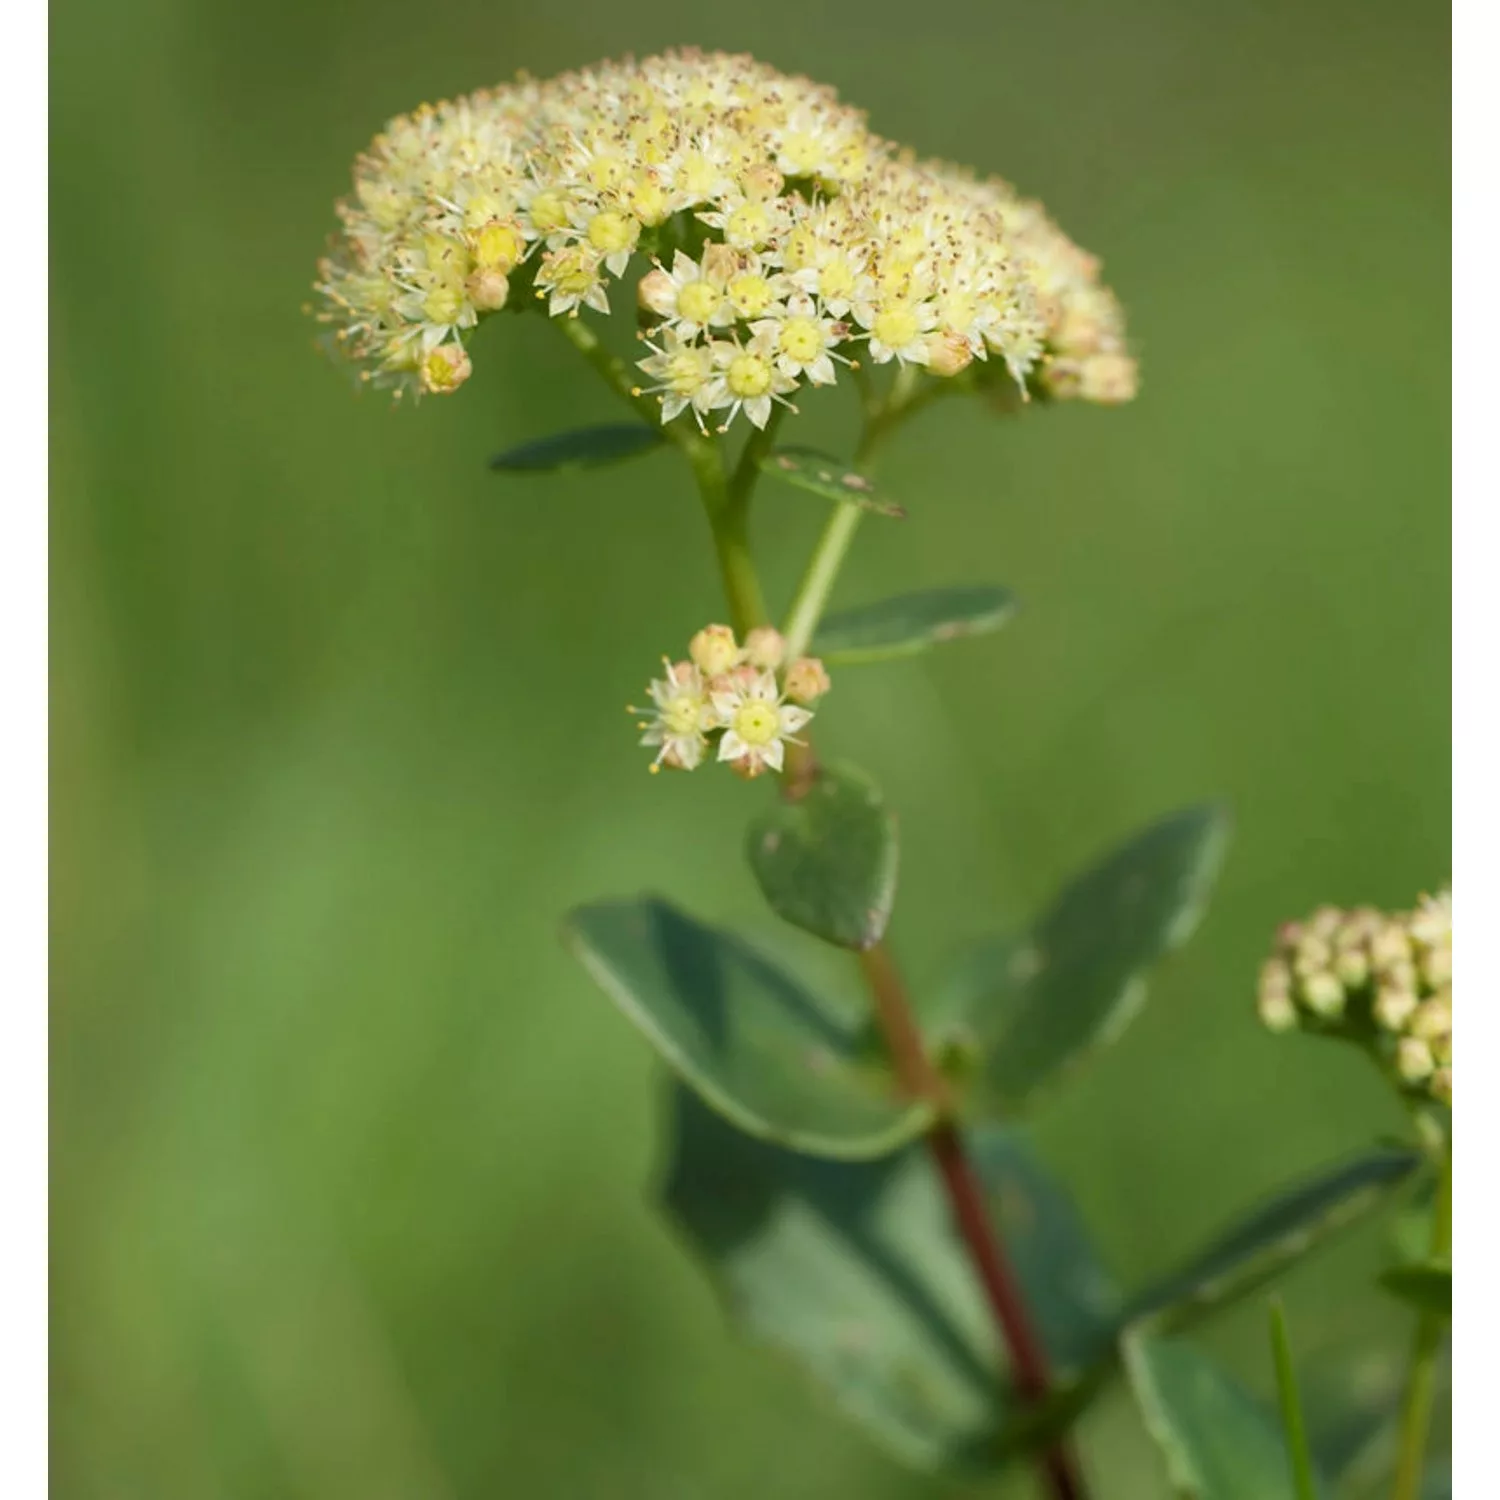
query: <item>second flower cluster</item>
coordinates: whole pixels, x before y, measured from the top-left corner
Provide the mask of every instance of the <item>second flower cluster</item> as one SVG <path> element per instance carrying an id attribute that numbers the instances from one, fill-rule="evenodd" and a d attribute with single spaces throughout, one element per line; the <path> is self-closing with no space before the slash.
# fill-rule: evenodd
<path id="1" fill-rule="evenodd" d="M 659 750 L 650 768 L 696 769 L 716 743 L 716 758 L 747 779 L 784 768 L 786 743 L 802 744 L 795 736 L 813 717 L 813 706 L 828 690 L 831 683 L 820 659 L 802 656 L 787 664 L 785 638 L 771 626 L 751 629 L 742 645 L 729 625 L 710 624 L 692 637 L 686 660 L 663 659 L 665 676 L 649 683 L 650 707 L 629 707 L 627 711 L 640 716 L 641 743 Z"/>

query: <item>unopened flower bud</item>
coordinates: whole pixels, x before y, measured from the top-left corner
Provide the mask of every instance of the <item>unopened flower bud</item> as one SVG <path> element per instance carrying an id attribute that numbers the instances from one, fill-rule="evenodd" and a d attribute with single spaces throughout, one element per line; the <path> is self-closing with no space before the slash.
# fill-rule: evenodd
<path id="1" fill-rule="evenodd" d="M 934 375 L 947 378 L 961 373 L 973 361 L 973 351 L 967 340 L 952 333 L 939 332 L 930 336 L 927 342 L 927 368 Z"/>
<path id="2" fill-rule="evenodd" d="M 1136 361 L 1128 355 L 1116 353 L 1099 353 L 1083 361 L 1077 392 L 1083 399 L 1102 404 L 1120 404 L 1133 400 L 1139 389 L 1139 369 Z"/>
<path id="3" fill-rule="evenodd" d="M 1339 951 L 1335 956 L 1334 971 L 1343 985 L 1350 990 L 1359 989 L 1368 981 L 1370 974 L 1369 962 L 1365 953 L 1360 948 L 1349 948 Z"/>
<path id="4" fill-rule="evenodd" d="M 1345 914 L 1338 908 L 1328 904 L 1317 909 L 1307 921 L 1307 929 L 1313 935 L 1325 940 L 1332 939 L 1344 923 Z"/>
<path id="5" fill-rule="evenodd" d="M 1327 942 L 1314 934 L 1306 934 L 1298 944 L 1293 961 L 1294 972 L 1300 977 L 1305 978 L 1327 970 L 1333 959 L 1333 951 Z"/>
<path id="6" fill-rule="evenodd" d="M 785 690 L 787 697 L 794 702 L 806 705 L 814 703 L 830 690 L 831 682 L 821 660 L 817 658 L 803 657 L 795 661 L 788 667 L 785 678 Z"/>
<path id="7" fill-rule="evenodd" d="M 1346 1001 L 1346 993 L 1336 977 L 1326 970 L 1301 976 L 1300 993 L 1307 1008 L 1322 1019 L 1334 1019 L 1343 1012 Z"/>
<path id="8" fill-rule="evenodd" d="M 1445 945 L 1429 949 L 1423 953 L 1420 962 L 1420 972 L 1426 984 L 1434 988 L 1452 981 L 1452 952 L 1450 946 Z"/>
<path id="9" fill-rule="evenodd" d="M 479 267 L 466 280 L 465 289 L 470 300 L 478 311 L 497 311 L 504 307 L 508 298 L 509 284 L 505 272 L 493 267 Z"/>
<path id="10" fill-rule="evenodd" d="M 1446 1001 L 1434 998 L 1421 1003 L 1413 1013 L 1407 1027 L 1409 1034 L 1430 1042 L 1447 1035 L 1451 1035 L 1452 1027 L 1451 1005 Z"/>
<path id="11" fill-rule="evenodd" d="M 712 677 L 722 674 L 739 661 L 741 655 L 733 630 L 727 625 L 711 624 L 699 631 L 689 643 L 689 653 L 692 660 L 707 676 Z"/>
<path id="12" fill-rule="evenodd" d="M 1428 1081 L 1429 1090 L 1433 1097 L 1446 1106 L 1451 1107 L 1453 1095 L 1451 1066 L 1439 1066 L 1432 1074 Z"/>
<path id="13" fill-rule="evenodd" d="M 1434 1070 L 1435 1064 L 1430 1048 L 1425 1041 L 1414 1037 L 1404 1037 L 1397 1046 L 1395 1064 L 1398 1075 L 1407 1083 L 1419 1083 L 1429 1077 Z"/>
<path id="14" fill-rule="evenodd" d="M 1297 1025 L 1297 1012 L 1295 1004 L 1288 992 L 1276 989 L 1262 989 L 1257 1000 L 1258 1015 L 1263 1025 L 1273 1032 L 1280 1032 L 1292 1029 Z"/>
<path id="15" fill-rule="evenodd" d="M 773 671 L 778 670 L 784 657 L 785 641 L 780 632 L 770 625 L 753 628 L 747 635 L 744 648 L 745 659 L 755 668 Z"/>
<path id="16" fill-rule="evenodd" d="M 761 162 L 753 164 L 744 171 L 741 177 L 741 183 L 747 198 L 758 200 L 775 198 L 781 193 L 784 183 L 783 175 L 773 164 Z"/>
<path id="17" fill-rule="evenodd" d="M 1261 967 L 1259 985 L 1260 994 L 1290 995 L 1292 988 L 1292 973 L 1285 961 L 1279 958 L 1265 960 Z"/>
<path id="18" fill-rule="evenodd" d="M 424 390 L 436 394 L 450 393 L 463 383 L 472 373 L 472 364 L 466 351 L 460 344 L 448 343 L 436 347 L 422 359 L 420 367 L 421 384 Z"/>
<path id="19" fill-rule="evenodd" d="M 1419 1002 L 1414 992 L 1408 988 L 1382 983 L 1378 988 L 1373 1008 L 1374 1017 L 1378 1024 L 1387 1031 L 1398 1032 L 1404 1029 L 1407 1021 L 1416 1009 Z"/>
<path id="20" fill-rule="evenodd" d="M 1392 963 L 1410 962 L 1410 942 L 1408 934 L 1403 925 L 1397 921 L 1387 921 L 1372 937 L 1370 945 L 1371 958 L 1376 967 L 1383 970 Z"/>
<path id="21" fill-rule="evenodd" d="M 677 286 L 669 274 L 658 266 L 643 276 L 638 284 L 637 295 L 639 306 L 659 317 L 673 316 L 677 308 Z"/>

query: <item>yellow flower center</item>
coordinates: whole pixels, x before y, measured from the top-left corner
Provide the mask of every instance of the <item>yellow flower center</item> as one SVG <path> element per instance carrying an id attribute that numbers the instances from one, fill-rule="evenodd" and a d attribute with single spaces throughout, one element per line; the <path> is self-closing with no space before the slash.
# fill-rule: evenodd
<path id="1" fill-rule="evenodd" d="M 635 220 L 621 213 L 606 210 L 594 215 L 588 226 L 588 240 L 595 248 L 607 254 L 632 248 L 636 242 L 639 228 Z"/>
<path id="2" fill-rule="evenodd" d="M 597 189 L 607 189 L 617 186 L 626 175 L 626 165 L 622 157 L 615 155 L 601 155 L 593 158 L 589 163 L 586 174 L 591 184 Z"/>
<path id="3" fill-rule="evenodd" d="M 814 263 L 818 248 L 817 234 L 805 225 L 800 225 L 791 232 L 784 245 L 784 266 L 789 271 L 796 271 L 807 268 Z"/>
<path id="4" fill-rule="evenodd" d="M 523 250 L 523 239 L 513 226 L 499 222 L 489 222 L 480 229 L 474 240 L 473 253 L 476 264 L 484 268 L 493 268 L 507 274 L 519 261 Z"/>
<path id="5" fill-rule="evenodd" d="M 763 244 L 769 235 L 770 217 L 764 205 L 759 202 L 746 202 L 729 214 L 725 228 L 726 239 L 733 244 L 752 248 Z"/>
<path id="6" fill-rule="evenodd" d="M 696 392 L 704 382 L 703 362 L 700 352 L 695 350 L 680 350 L 669 357 L 666 373 L 667 383 L 676 394 L 690 396 Z"/>
<path id="7" fill-rule="evenodd" d="M 835 255 L 819 272 L 819 289 L 824 299 L 835 299 L 848 298 L 853 291 L 856 278 L 853 265 L 845 255 Z"/>
<path id="8" fill-rule="evenodd" d="M 669 208 L 667 195 L 663 188 L 654 180 L 647 178 L 637 182 L 629 192 L 629 201 L 635 217 L 643 224 L 654 225 L 663 221 L 668 215 Z"/>
<path id="9" fill-rule="evenodd" d="M 684 157 L 681 168 L 681 183 L 684 190 L 693 200 L 700 200 L 708 197 L 719 175 L 719 169 L 702 151 L 693 151 Z"/>
<path id="10" fill-rule="evenodd" d="M 590 289 L 598 280 L 596 267 L 577 250 L 568 250 L 549 256 L 547 264 L 547 281 L 556 289 L 566 295 L 580 295 Z"/>
<path id="11" fill-rule="evenodd" d="M 787 160 L 794 175 L 808 175 L 819 162 L 822 154 L 819 141 L 811 133 L 803 131 L 787 134 L 782 143 L 782 153 Z"/>
<path id="12" fill-rule="evenodd" d="M 530 213 L 534 226 L 544 234 L 565 227 L 568 222 L 568 210 L 566 202 L 561 193 L 545 191 L 536 195 L 531 201 Z"/>
<path id="13" fill-rule="evenodd" d="M 915 315 L 906 305 L 897 303 L 888 307 L 876 317 L 872 330 L 875 338 L 893 350 L 903 349 L 914 341 L 919 331 L 918 322 Z"/>
<path id="14" fill-rule="evenodd" d="M 729 283 L 728 294 L 735 311 L 742 317 L 747 319 L 759 316 L 774 301 L 774 292 L 766 278 L 755 273 L 745 272 L 733 278 Z"/>
<path id="15" fill-rule="evenodd" d="M 733 395 L 742 399 L 751 399 L 764 395 L 770 388 L 772 380 L 771 370 L 765 359 L 753 354 L 740 354 L 730 362 L 726 375 L 727 386 Z"/>
<path id="16" fill-rule="evenodd" d="M 722 300 L 722 292 L 707 281 L 699 279 L 687 283 L 678 294 L 677 305 L 680 316 L 693 323 L 708 324 L 717 312 Z"/>
<path id="17" fill-rule="evenodd" d="M 742 741 L 755 748 L 764 748 L 780 737 L 780 716 L 776 706 L 763 700 L 752 700 L 745 703 L 736 710 L 733 719 L 733 729 Z"/>
<path id="18" fill-rule="evenodd" d="M 446 324 L 456 322 L 463 304 L 462 290 L 445 283 L 437 286 L 427 293 L 422 304 L 424 316 L 433 323 Z"/>
<path id="19" fill-rule="evenodd" d="M 700 727 L 703 701 L 695 695 L 685 694 L 669 700 L 663 715 L 664 724 L 668 733 L 673 736 L 683 736 L 697 733 Z"/>
<path id="20" fill-rule="evenodd" d="M 789 319 L 781 329 L 779 339 L 780 350 L 798 364 L 808 364 L 817 359 L 823 352 L 825 344 L 824 330 L 814 318 L 800 316 Z"/>
<path id="21" fill-rule="evenodd" d="M 468 200 L 464 213 L 464 224 L 468 230 L 478 230 L 490 221 L 500 218 L 503 212 L 503 207 L 496 195 L 486 192 L 476 194 Z"/>

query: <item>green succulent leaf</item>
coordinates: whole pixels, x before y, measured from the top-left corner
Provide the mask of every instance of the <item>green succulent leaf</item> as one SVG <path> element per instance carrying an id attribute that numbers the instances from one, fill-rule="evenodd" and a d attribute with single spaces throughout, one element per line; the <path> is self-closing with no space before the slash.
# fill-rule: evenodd
<path id="1" fill-rule="evenodd" d="M 570 944 L 589 973 L 646 1037 L 671 1069 L 739 1130 L 804 1152 L 855 1160 L 889 1153 L 921 1130 L 930 1119 L 930 1108 L 903 1099 L 888 1068 L 863 1046 L 861 1032 L 828 1011 L 798 983 L 734 935 L 703 925 L 662 899 L 646 898 L 588 905 L 571 912 L 565 928 Z"/>
<path id="2" fill-rule="evenodd" d="M 905 510 L 879 492 L 875 482 L 839 460 L 817 450 L 804 447 L 782 447 L 767 454 L 760 461 L 761 471 L 792 486 L 830 500 L 855 504 L 868 511 L 895 518 L 905 518 Z"/>
<path id="3" fill-rule="evenodd" d="M 1274 1417 L 1202 1353 L 1187 1343 L 1153 1337 L 1138 1331 L 1125 1339 L 1125 1363 L 1130 1383 L 1147 1428 L 1162 1451 L 1173 1492 L 1189 1500 L 1297 1500 L 1285 1442 Z M 1318 1494 L 1326 1492 L 1321 1480 L 1315 1480 Z"/>
<path id="4" fill-rule="evenodd" d="M 492 458 L 489 465 L 492 470 L 510 473 L 561 473 L 587 470 L 623 461 L 657 449 L 664 441 L 662 430 L 642 423 L 619 423 L 580 428 L 517 446 Z"/>
<path id="5" fill-rule="evenodd" d="M 1181 1329 L 1207 1312 L 1258 1287 L 1332 1236 L 1389 1201 L 1423 1166 L 1423 1157 L 1416 1151 L 1384 1147 L 1368 1151 L 1311 1175 L 1261 1203 L 1178 1269 L 1154 1283 L 1132 1301 L 1126 1318 L 1131 1322 L 1150 1320 L 1163 1328 Z"/>
<path id="6" fill-rule="evenodd" d="M 1002 587 L 984 585 L 933 589 L 909 593 L 829 615 L 820 625 L 811 650 L 832 667 L 915 655 L 945 641 L 994 632 L 1009 620 L 1015 609 L 1014 594 Z"/>
<path id="7" fill-rule="evenodd" d="M 1219 805 L 1202 805 L 1169 815 L 1128 840 L 1063 890 L 1026 936 L 988 940 L 970 951 L 950 983 L 942 1007 L 972 1039 L 981 1057 L 973 1083 L 971 1105 L 981 1115 L 1018 1112 L 1096 1049 L 1119 1036 L 1144 999 L 1145 972 L 1189 937 L 1203 910 L 1227 842 L 1228 816 Z"/>
<path id="8" fill-rule="evenodd" d="M 681 1085 L 672 1088 L 669 1155 L 658 1190 L 662 1207 L 701 1258 L 734 1320 L 750 1338 L 790 1358 L 874 1439 L 916 1467 L 990 1473 L 1016 1455 L 1005 1434 L 1015 1414 L 987 1306 L 952 1227 L 951 1211 L 925 1147 L 918 1142 L 878 1161 L 834 1162 L 788 1152 L 739 1134 Z M 1115 1297 L 1064 1194 L 1017 1134 L 988 1126 L 974 1146 L 1042 1337 L 1062 1374 L 1110 1345 Z"/>
<path id="9" fill-rule="evenodd" d="M 1381 1285 L 1394 1296 L 1420 1311 L 1436 1312 L 1447 1318 L 1452 1316 L 1451 1262 L 1442 1260 L 1430 1260 L 1390 1268 L 1380 1277 Z"/>
<path id="10" fill-rule="evenodd" d="M 866 950 L 882 939 L 895 897 L 898 857 L 896 824 L 875 784 L 863 773 L 845 764 L 819 768 L 812 785 L 795 802 L 780 801 L 748 830 L 747 858 L 770 907 L 783 919 L 831 943 L 855 950 Z"/>

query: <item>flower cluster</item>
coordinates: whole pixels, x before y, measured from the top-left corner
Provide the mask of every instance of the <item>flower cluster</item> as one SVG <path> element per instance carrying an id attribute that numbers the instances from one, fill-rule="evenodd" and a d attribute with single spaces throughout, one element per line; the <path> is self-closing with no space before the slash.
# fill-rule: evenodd
<path id="1" fill-rule="evenodd" d="M 784 666 L 785 643 L 778 631 L 766 626 L 750 631 L 742 646 L 729 626 L 713 624 L 698 632 L 690 641 L 688 658 L 674 663 L 664 657 L 665 676 L 650 683 L 651 708 L 627 708 L 628 713 L 645 716 L 637 726 L 643 731 L 640 743 L 659 750 L 651 768 L 695 769 L 703 760 L 717 735 L 717 759 L 747 779 L 783 769 L 786 743 L 802 743 L 794 737 L 813 717 L 812 707 L 831 686 L 821 661 L 803 656 Z"/>
<path id="2" fill-rule="evenodd" d="M 1414 911 L 1387 915 L 1368 907 L 1347 911 L 1324 906 L 1305 921 L 1285 924 L 1278 933 L 1275 954 L 1262 966 L 1258 998 L 1260 1019 L 1272 1030 L 1302 1029 L 1352 1038 L 1370 1047 L 1403 1089 L 1452 1104 L 1452 913 L 1451 892 L 1446 888 L 1436 897 L 1423 897 Z"/>
<path id="3" fill-rule="evenodd" d="M 878 137 L 829 88 L 738 56 L 681 51 L 637 62 L 605 63 L 544 82 L 523 79 L 396 118 L 354 163 L 354 194 L 337 208 L 343 227 L 318 270 L 319 315 L 366 380 L 403 391 L 451 392 L 472 372 L 466 344 L 478 321 L 503 308 L 538 299 L 550 316 L 611 311 L 611 286 L 636 262 L 648 353 L 640 362 L 645 389 L 660 398 L 663 422 L 684 411 L 722 428 L 741 412 L 758 427 L 802 385 L 828 385 L 855 359 L 917 365 L 946 378 L 994 355 L 1016 381 L 1064 397 L 1119 402 L 1135 392 L 1118 303 L 1100 283 L 1098 263 L 1002 181 L 980 181 L 947 164 L 920 161 Z"/>

